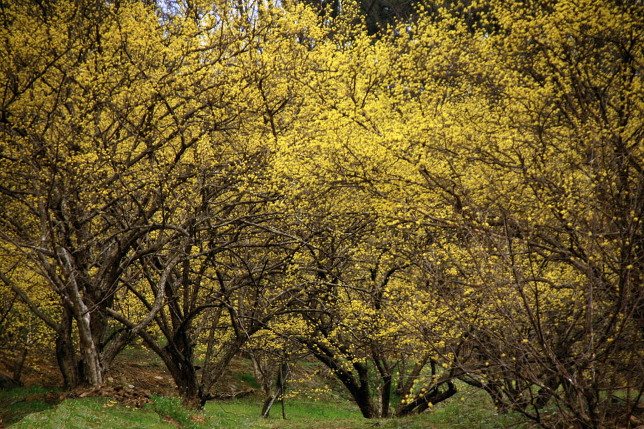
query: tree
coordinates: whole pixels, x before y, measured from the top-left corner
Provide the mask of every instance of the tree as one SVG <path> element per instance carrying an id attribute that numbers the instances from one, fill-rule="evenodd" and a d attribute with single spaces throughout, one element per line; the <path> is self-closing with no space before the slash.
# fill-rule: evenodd
<path id="1" fill-rule="evenodd" d="M 409 32 L 410 36 L 375 42 L 352 32 L 345 41 L 337 31 L 333 42 L 316 48 L 317 73 L 302 83 L 314 100 L 306 114 L 327 125 L 301 135 L 297 153 L 315 157 L 316 167 L 307 171 L 307 186 L 319 179 L 326 185 L 359 186 L 381 201 L 375 212 L 402 225 L 416 224 L 431 232 L 415 263 L 425 270 L 428 283 L 456 322 L 454 328 L 426 337 L 453 343 L 454 375 L 487 390 L 499 404 L 515 408 L 546 427 L 551 421 L 542 411 L 548 402 L 559 407 L 561 417 L 589 427 L 600 427 L 610 421 L 627 422 L 641 393 L 641 367 L 631 363 L 641 361 L 641 291 L 637 269 L 640 258 L 641 131 L 640 50 L 641 12 L 636 4 L 546 5 L 513 8 L 494 3 L 484 21 L 493 23 L 494 33 L 485 25 L 475 31 L 453 19 L 419 19 Z M 631 392 L 621 407 L 613 392 Z M 625 17 L 618 25 L 607 17 Z"/>
<path id="2" fill-rule="evenodd" d="M 454 275 L 445 284 L 458 293 L 438 295 L 451 310 L 465 341 L 454 365 L 464 380 L 487 390 L 500 405 L 513 408 L 546 427 L 558 418 L 589 428 L 628 422 L 642 393 L 641 349 L 641 319 L 642 299 L 639 276 L 641 221 L 641 61 L 641 10 L 637 4 L 568 4 L 511 7 L 495 3 L 490 19 L 499 29 L 493 33 L 482 30 L 472 38 L 457 27 L 450 32 L 450 39 L 429 40 L 440 26 L 418 23 L 411 42 L 420 46 L 407 54 L 426 65 L 424 77 L 404 76 L 409 99 L 400 104 L 398 129 L 404 135 L 402 147 L 386 146 L 387 150 L 410 168 L 406 174 L 388 176 L 406 187 L 399 191 L 381 184 L 376 190 L 391 201 L 404 202 L 404 209 L 391 203 L 392 211 L 406 221 L 441 230 L 453 239 L 439 242 Z M 446 88 L 439 89 L 426 77 L 445 69 Z M 444 50 L 422 53 L 424 43 L 439 45 Z M 547 403 L 558 407 L 558 416 L 543 414 Z M 367 108 L 373 124 L 385 123 L 385 119 Z M 433 261 L 427 260 L 428 275 L 436 275 Z M 626 392 L 627 400 L 616 399 L 617 391 Z M 467 301 L 475 303 L 477 311 L 468 310 Z"/>
<path id="3" fill-rule="evenodd" d="M 16 383 L 20 383 L 23 370 L 31 365 L 39 365 L 52 353 L 53 332 L 43 319 L 55 318 L 58 311 L 55 297 L 43 284 L 42 279 L 35 275 L 21 263 L 15 248 L 10 247 L 2 249 L 2 255 L 0 259 L 5 267 L 0 273 L 0 337 L 3 346 L 3 358 L 12 359 L 12 378 Z M 25 289 L 30 296 L 37 297 L 38 307 L 32 311 L 22 300 L 20 295 Z M 10 286 L 16 282 L 20 283 L 21 289 L 14 289 Z M 43 318 L 36 316 L 37 311 L 42 314 Z"/>
<path id="4" fill-rule="evenodd" d="M 485 127 L 492 132 L 505 128 L 499 139 L 484 138 L 468 152 L 479 157 L 476 167 L 485 185 L 486 199 L 479 199 L 477 190 L 470 193 L 467 204 L 479 213 L 469 229 L 476 228 L 476 248 L 488 250 L 485 260 L 477 249 L 476 256 L 493 275 L 497 289 L 489 293 L 512 293 L 521 304 L 521 310 L 509 311 L 508 300 L 500 301 L 496 312 L 517 331 L 525 333 L 525 338 L 514 337 L 521 355 L 498 360 L 502 371 L 515 370 L 516 386 L 539 385 L 539 394 L 529 398 L 525 386 L 502 396 L 517 409 L 531 405 L 530 417 L 541 422 L 540 408 L 550 399 L 560 407 L 560 418 L 571 419 L 586 427 L 602 427 L 611 422 L 627 422 L 644 388 L 640 362 L 642 346 L 641 232 L 642 183 L 641 156 L 641 62 L 641 19 L 641 6 L 629 3 L 619 5 L 594 3 L 581 5 L 557 5 L 544 11 L 527 8 L 517 12 L 498 8 L 498 22 L 507 32 L 492 45 L 501 49 L 497 58 L 501 73 L 511 78 L 497 103 L 503 114 L 495 106 Z M 627 402 L 615 404 L 615 392 L 627 391 Z M 513 194 L 506 193 L 500 174 L 515 188 Z M 477 346 L 489 351 L 490 341 Z M 500 284 L 499 273 L 507 281 L 507 286 Z M 606 17 L 620 17 L 619 24 Z M 519 38 L 525 41 L 512 47 Z"/>
<path id="5" fill-rule="evenodd" d="M 644 391 L 643 370 L 642 219 L 642 7 L 637 2 L 503 3 L 428 8 L 387 33 L 363 27 L 353 7 L 323 15 L 300 4 L 277 5 L 221 2 L 176 2 L 163 11 L 137 3 L 67 3 L 9 5 L 3 9 L 1 82 L 0 223 L 2 281 L 12 300 L 16 297 L 57 334 L 57 355 L 68 385 L 99 384 L 115 355 L 137 335 L 165 361 L 188 405 L 202 405 L 215 381 L 238 350 L 254 347 L 253 335 L 301 343 L 340 379 L 367 418 L 419 412 L 455 394 L 455 378 L 487 391 L 499 407 L 515 409 L 546 428 L 564 419 L 585 428 L 628 423 Z M 36 300 L 43 292 L 56 296 L 58 311 L 44 310 Z M 392 389 L 406 398 L 392 408 Z M 200 377 L 194 361 L 202 355 L 206 359 Z M 28 278 L 40 286 L 30 291 Z"/>
<path id="6" fill-rule="evenodd" d="M 41 13 L 35 5 L 13 5 L 5 10 L 3 30 L 5 35 L 2 80 L 6 94 L 2 107 L 3 151 L 2 155 L 3 241 L 19 249 L 30 268 L 44 278 L 59 298 L 62 314 L 59 321 L 47 320 L 57 334 L 57 355 L 67 385 L 101 384 L 112 359 L 133 338 L 147 327 L 166 303 L 166 290 L 173 271 L 185 258 L 186 246 L 200 214 L 191 207 L 209 189 L 200 187 L 201 172 L 209 170 L 209 186 L 227 187 L 228 179 L 217 174 L 219 156 L 227 157 L 235 151 L 223 137 L 239 122 L 240 109 L 229 107 L 239 94 L 234 75 L 220 72 L 231 64 L 222 53 L 244 52 L 235 45 L 240 37 L 229 39 L 229 33 L 215 33 L 207 18 L 200 24 L 187 19 L 170 22 L 164 29 L 152 10 L 139 3 L 108 5 L 62 2 Z M 116 326 L 109 320 L 115 318 L 115 296 L 119 290 L 132 291 L 143 281 L 142 275 L 160 260 L 165 264 L 151 295 L 144 296 L 150 305 L 137 320 L 128 320 L 122 313 Z M 75 356 L 72 325 L 78 330 L 80 359 Z M 20 293 L 34 310 L 33 297 Z M 10 286 L 16 291 L 21 285 L 14 283 Z"/>

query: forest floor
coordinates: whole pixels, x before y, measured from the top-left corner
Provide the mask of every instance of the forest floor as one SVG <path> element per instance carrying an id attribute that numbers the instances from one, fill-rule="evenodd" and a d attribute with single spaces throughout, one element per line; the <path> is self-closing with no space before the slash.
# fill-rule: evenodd
<path id="1" fill-rule="evenodd" d="M 136 346 L 127 348 L 117 359 L 107 375 L 106 385 L 98 389 L 80 389 L 64 392 L 60 389 L 62 381 L 55 363 L 44 359 L 31 359 L 22 376 L 23 387 L 0 393 L 0 427 L 23 428 L 174 428 L 178 427 L 194 429 L 220 427 L 295 428 L 465 428 L 495 428 L 526 427 L 518 416 L 510 414 L 498 414 L 486 395 L 465 388 L 445 404 L 439 404 L 421 415 L 402 419 L 367 420 L 362 418 L 356 406 L 349 399 L 335 380 L 327 374 L 322 366 L 314 362 L 302 362 L 293 366 L 294 376 L 289 385 L 289 394 L 284 407 L 286 419 L 282 419 L 281 403 L 275 405 L 268 420 L 259 417 L 263 396 L 253 375 L 250 361 L 243 359 L 234 360 L 226 375 L 216 386 L 215 392 L 228 399 L 209 401 L 203 411 L 188 410 L 181 406 L 174 383 L 160 360 L 141 347 Z M 11 360 L 0 352 L 0 372 L 11 374 Z"/>

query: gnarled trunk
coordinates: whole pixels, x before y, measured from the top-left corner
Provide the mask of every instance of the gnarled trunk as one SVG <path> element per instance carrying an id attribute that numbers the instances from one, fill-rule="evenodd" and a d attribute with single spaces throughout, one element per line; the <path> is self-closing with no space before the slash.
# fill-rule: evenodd
<path id="1" fill-rule="evenodd" d="M 57 332 L 56 343 L 56 356 L 59 368 L 63 377 L 64 389 L 70 389 L 78 385 L 80 377 L 72 336 L 72 317 L 70 308 L 66 304 L 63 308 L 61 323 Z"/>
<path id="2" fill-rule="evenodd" d="M 452 381 L 450 380 L 438 384 L 426 392 L 420 392 L 411 400 L 402 404 L 396 409 L 394 414 L 396 417 L 400 417 L 414 414 L 418 414 L 426 410 L 432 404 L 436 404 L 445 400 L 457 393 L 456 387 Z M 444 385 L 448 387 L 444 390 L 440 388 Z"/>
<path id="3" fill-rule="evenodd" d="M 353 362 L 353 367 L 357 375 L 357 379 L 354 373 L 343 368 L 335 357 L 334 352 L 323 344 L 315 342 L 305 339 L 301 339 L 315 357 L 327 366 L 333 373 L 345 386 L 350 393 L 365 418 L 375 418 L 379 417 L 377 409 L 373 402 L 369 386 L 368 371 L 367 365 L 357 362 Z"/>

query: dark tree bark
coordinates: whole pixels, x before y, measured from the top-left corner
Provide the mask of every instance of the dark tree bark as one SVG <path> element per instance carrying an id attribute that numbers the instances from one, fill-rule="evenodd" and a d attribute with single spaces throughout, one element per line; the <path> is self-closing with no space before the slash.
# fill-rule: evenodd
<path id="1" fill-rule="evenodd" d="M 339 379 L 349 392 L 358 406 L 362 414 L 366 418 L 377 418 L 379 416 L 370 391 L 369 385 L 368 368 L 365 364 L 355 361 L 352 365 L 354 371 L 350 371 L 344 368 L 336 357 L 334 352 L 323 344 L 317 342 L 310 338 L 302 338 L 300 341 L 305 344 L 314 356 L 330 369 L 333 374 Z"/>

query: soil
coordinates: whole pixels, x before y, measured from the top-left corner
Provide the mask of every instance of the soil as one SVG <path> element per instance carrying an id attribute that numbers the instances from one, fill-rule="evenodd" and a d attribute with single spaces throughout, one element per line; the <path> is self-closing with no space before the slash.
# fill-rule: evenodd
<path id="1" fill-rule="evenodd" d="M 178 395 L 174 381 L 161 361 L 152 353 L 140 345 L 132 345 L 117 357 L 107 372 L 104 385 L 96 388 L 79 387 L 67 392 L 50 392 L 28 396 L 25 400 L 30 401 L 40 400 L 51 404 L 58 403 L 68 398 L 91 397 L 107 397 L 112 398 L 125 405 L 136 407 L 142 407 L 152 402 L 151 398 L 154 394 L 167 397 Z M 41 386 L 49 388 L 61 388 L 63 381 L 55 359 L 41 358 L 27 358 L 20 381 L 25 386 Z M 219 381 L 212 392 L 215 397 L 223 399 L 254 394 L 255 390 L 233 376 L 234 371 L 249 370 L 238 364 L 232 364 L 230 373 Z M 9 375 L 13 374 L 13 357 L 11 353 L 0 350 L 0 372 Z M 40 356 L 45 356 L 49 353 L 41 353 Z"/>
<path id="2" fill-rule="evenodd" d="M 42 386 L 48 388 L 53 388 L 62 386 L 62 376 L 59 370 L 52 351 L 51 353 L 38 351 L 28 354 L 19 382 L 25 386 Z M 13 376 L 14 355 L 9 351 L 0 349 L 0 372 L 10 376 Z"/>

